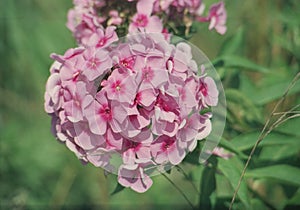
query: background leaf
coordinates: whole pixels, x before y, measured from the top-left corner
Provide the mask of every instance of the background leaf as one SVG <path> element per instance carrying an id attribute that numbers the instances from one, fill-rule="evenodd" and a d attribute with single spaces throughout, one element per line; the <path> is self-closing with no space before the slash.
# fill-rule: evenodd
<path id="1" fill-rule="evenodd" d="M 217 67 L 220 65 L 227 67 L 235 68 L 239 68 L 241 70 L 251 71 L 255 71 L 263 73 L 267 73 L 269 70 L 265 67 L 261 66 L 250 60 L 246 58 L 235 55 L 222 55 L 213 61 L 212 63 Z"/>
<path id="2" fill-rule="evenodd" d="M 288 165 L 273 165 L 275 166 L 271 166 L 249 170 L 248 170 L 245 175 L 246 177 L 259 178 L 269 178 L 276 179 L 285 183 L 286 183 L 300 187 L 300 170 L 299 168 Z"/>
<path id="3" fill-rule="evenodd" d="M 229 181 L 233 189 L 237 189 L 236 188 L 238 184 L 239 178 L 241 174 L 241 169 L 237 167 L 236 163 L 237 159 L 236 158 L 234 162 L 231 158 L 231 160 L 219 159 L 218 163 L 218 167 L 220 170 Z M 247 209 L 251 208 L 250 207 L 249 197 L 247 187 L 245 180 L 242 180 L 239 191 L 238 192 L 238 197 Z"/>

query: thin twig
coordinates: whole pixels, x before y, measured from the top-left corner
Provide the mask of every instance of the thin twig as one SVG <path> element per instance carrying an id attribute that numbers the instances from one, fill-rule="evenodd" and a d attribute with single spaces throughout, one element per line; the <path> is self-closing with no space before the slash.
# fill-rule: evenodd
<path id="1" fill-rule="evenodd" d="M 282 120 L 287 114 L 288 113 L 283 114 L 277 121 L 270 126 L 268 130 L 267 129 L 271 120 L 272 116 L 273 116 L 277 109 L 285 99 L 289 92 L 296 83 L 300 76 L 300 71 L 294 78 L 284 93 L 282 97 L 276 104 L 266 122 L 255 144 L 252 149 L 244 167 L 242 173 L 240 177 L 236 188 L 235 189 L 230 205 L 229 210 L 232 210 L 234 202 L 236 197 L 242 181 L 245 174 L 246 170 L 248 166 L 257 147 L 262 140 L 275 128 L 276 124 Z"/>
<path id="2" fill-rule="evenodd" d="M 300 112 L 299 114 L 295 114 L 284 119 L 279 122 L 275 125 L 275 128 L 289 120 L 295 118 L 300 117 Z"/>
<path id="3" fill-rule="evenodd" d="M 276 116 L 274 115 L 279 115 L 286 114 L 284 115 L 289 114 L 299 114 L 300 112 L 300 110 L 295 110 L 300 107 L 300 104 L 297 104 L 297 105 L 291 108 L 290 110 L 282 112 L 277 112 L 272 115 Z"/>
<path id="4" fill-rule="evenodd" d="M 285 113 L 290 114 L 300 114 L 300 111 L 292 111 L 288 112 L 278 112 L 274 113 L 274 116 L 278 115 L 287 114 Z"/>
<path id="5" fill-rule="evenodd" d="M 196 209 L 192 203 L 181 189 L 167 176 L 163 173 L 161 173 L 176 189 L 185 199 L 191 207 L 193 210 L 197 210 Z"/>

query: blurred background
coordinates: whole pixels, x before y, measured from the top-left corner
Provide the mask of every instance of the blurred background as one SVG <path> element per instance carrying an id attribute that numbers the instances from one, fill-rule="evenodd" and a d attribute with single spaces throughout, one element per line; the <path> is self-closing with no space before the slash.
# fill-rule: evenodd
<path id="1" fill-rule="evenodd" d="M 62 55 L 66 49 L 76 46 L 71 34 L 65 26 L 67 12 L 72 6 L 72 0 L 0 0 L 0 7 L 0 209 L 137 209 L 141 207 L 145 209 L 181 209 L 188 208 L 186 201 L 163 176 L 153 177 L 154 183 L 148 192 L 140 194 L 128 189 L 111 196 L 117 184 L 115 175 L 105 176 L 103 170 L 89 165 L 84 165 L 62 144 L 55 140 L 50 131 L 50 118 L 43 109 L 45 85 L 52 60 L 48 57 L 52 51 Z M 206 25 L 199 25 L 197 34 L 191 39 L 213 62 L 222 79 L 227 98 L 228 116 L 224 136 L 238 150 L 247 156 L 255 141 L 249 138 L 248 134 L 254 135 L 262 129 L 264 123 L 276 102 L 280 99 L 288 85 L 299 71 L 300 59 L 300 7 L 298 0 L 255 0 L 249 1 L 232 0 L 225 1 L 228 17 L 227 24 L 228 30 L 225 36 L 221 36 L 214 32 L 209 32 Z M 300 165 L 300 120 L 295 118 L 283 125 L 270 139 L 273 144 L 262 144 L 255 154 L 251 168 L 271 166 L 275 164 L 283 164 L 299 169 Z M 295 180 L 292 184 L 287 180 L 279 181 L 263 176 L 259 179 L 248 180 L 250 204 L 258 209 L 289 209 L 299 207 L 300 198 L 298 169 L 294 173 Z M 179 170 L 173 170 L 169 176 L 185 192 L 192 202 L 197 203 L 198 195 Z M 232 186 L 225 180 L 218 178 L 217 196 L 225 209 L 232 196 Z M 300 86 L 298 82 L 285 100 L 280 110 L 284 111 L 300 103 Z M 199 187 L 202 165 L 195 166 L 187 162 L 181 165 L 193 179 L 194 184 Z M 205 1 L 207 6 L 215 1 Z"/>

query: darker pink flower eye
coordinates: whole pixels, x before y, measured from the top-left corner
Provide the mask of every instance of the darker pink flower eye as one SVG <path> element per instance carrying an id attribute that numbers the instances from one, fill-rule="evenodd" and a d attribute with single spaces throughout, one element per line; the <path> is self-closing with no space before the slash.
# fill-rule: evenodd
<path id="1" fill-rule="evenodd" d="M 92 58 L 88 60 L 88 62 L 87 67 L 94 70 L 97 69 L 97 68 L 100 64 L 101 63 L 99 59 L 95 58 Z"/>
<path id="2" fill-rule="evenodd" d="M 201 83 L 200 87 L 200 91 L 203 95 L 204 96 L 206 97 L 208 94 L 207 89 L 207 85 L 205 83 Z"/>
<path id="3" fill-rule="evenodd" d="M 73 76 L 72 81 L 75 82 L 77 81 L 80 74 L 80 73 L 78 70 L 77 72 L 73 74 Z"/>
<path id="4" fill-rule="evenodd" d="M 139 14 L 136 19 L 135 22 L 136 26 L 141 27 L 143 27 L 147 26 L 148 22 L 148 20 L 147 16 L 143 14 Z"/>
<path id="5" fill-rule="evenodd" d="M 96 46 L 97 47 L 102 47 L 106 44 L 107 40 L 106 38 L 101 38 L 98 42 Z"/>

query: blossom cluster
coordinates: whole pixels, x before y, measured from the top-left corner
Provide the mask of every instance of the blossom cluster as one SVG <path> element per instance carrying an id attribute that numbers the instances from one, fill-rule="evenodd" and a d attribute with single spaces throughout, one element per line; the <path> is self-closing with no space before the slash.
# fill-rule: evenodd
<path id="1" fill-rule="evenodd" d="M 226 32 L 226 20 L 227 16 L 223 1 L 211 5 L 207 16 L 204 15 L 205 6 L 202 0 L 121 0 L 74 0 L 74 7 L 69 12 L 67 26 L 73 33 L 77 41 L 81 45 L 85 45 L 89 39 L 91 35 L 95 33 L 98 29 L 103 29 L 109 26 L 117 26 L 117 35 L 121 36 L 138 32 L 157 33 L 164 33 L 167 37 L 171 34 L 188 37 L 192 30 L 192 25 L 194 21 L 203 22 L 208 22 L 210 30 L 215 29 L 218 33 L 223 34 Z"/>
<path id="2" fill-rule="evenodd" d="M 67 50 L 64 55 L 52 54 L 51 56 L 55 61 L 50 70 L 51 74 L 46 84 L 45 103 L 45 111 L 52 116 L 52 130 L 55 136 L 61 141 L 84 162 L 89 162 L 96 166 L 118 174 L 118 182 L 122 185 L 138 192 L 145 192 L 153 184 L 150 176 L 152 169 L 167 165 L 177 165 L 184 159 L 187 153 L 194 150 L 198 141 L 207 137 L 211 131 L 211 113 L 206 110 L 218 103 L 218 90 L 213 79 L 206 74 L 206 70 L 203 65 L 199 68 L 193 57 L 190 45 L 181 42 L 176 45 L 172 44 L 161 34 L 142 33 L 135 35 L 127 36 L 126 40 L 119 40 L 114 26 L 109 26 L 105 29 L 99 28 L 86 42 L 85 46 Z M 111 161 L 114 154 L 120 158 L 118 162 Z M 82 1 L 77 2 L 88 3 L 92 1 Z M 105 1 L 95 1 L 101 4 Z"/>

